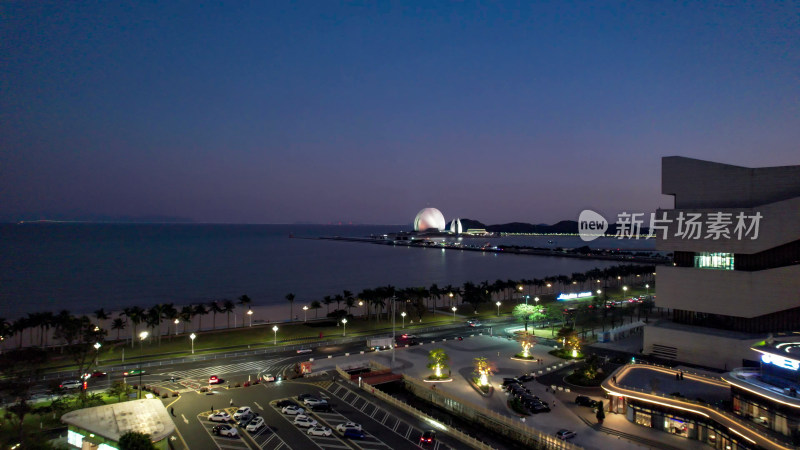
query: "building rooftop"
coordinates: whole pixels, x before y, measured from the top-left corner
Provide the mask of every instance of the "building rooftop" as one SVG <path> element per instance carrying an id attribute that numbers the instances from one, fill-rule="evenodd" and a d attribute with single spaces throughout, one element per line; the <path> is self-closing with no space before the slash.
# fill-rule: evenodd
<path id="1" fill-rule="evenodd" d="M 170 416 L 162 402 L 157 399 L 142 399 L 82 409 L 67 413 L 61 417 L 61 421 L 114 441 L 119 441 L 120 437 L 127 432 L 132 431 L 149 434 L 153 442 L 160 441 L 174 432 L 175 428 Z"/>

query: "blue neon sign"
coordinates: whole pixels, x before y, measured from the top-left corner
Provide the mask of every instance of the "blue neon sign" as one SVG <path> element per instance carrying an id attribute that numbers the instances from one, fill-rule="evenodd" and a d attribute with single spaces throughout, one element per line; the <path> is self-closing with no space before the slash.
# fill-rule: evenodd
<path id="1" fill-rule="evenodd" d="M 794 360 L 771 354 L 762 354 L 761 359 L 764 363 L 772 364 L 782 368 L 788 369 L 796 371 L 800 368 L 800 361 Z"/>

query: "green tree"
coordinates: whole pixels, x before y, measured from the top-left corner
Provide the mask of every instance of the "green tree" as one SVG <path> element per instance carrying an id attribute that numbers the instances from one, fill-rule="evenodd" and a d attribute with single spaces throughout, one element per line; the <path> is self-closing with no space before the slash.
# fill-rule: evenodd
<path id="1" fill-rule="evenodd" d="M 133 431 L 129 431 L 121 436 L 119 442 L 120 450 L 154 450 L 157 448 L 153 445 L 149 434 L 141 433 Z"/>
<path id="2" fill-rule="evenodd" d="M 125 322 L 122 318 L 118 317 L 113 320 L 111 325 L 111 329 L 117 331 L 117 340 L 119 340 L 121 331 L 126 327 L 126 323 Z"/>
<path id="3" fill-rule="evenodd" d="M 448 368 L 449 357 L 443 349 L 434 349 L 429 352 L 429 363 L 427 367 L 433 370 L 436 377 L 441 377 L 444 370 Z"/>
<path id="4" fill-rule="evenodd" d="M 538 309 L 535 305 L 523 304 L 519 304 L 514 307 L 512 315 L 519 321 L 524 322 L 525 328 L 525 332 L 529 331 L 528 330 L 528 323 L 533 320 L 533 316 Z"/>

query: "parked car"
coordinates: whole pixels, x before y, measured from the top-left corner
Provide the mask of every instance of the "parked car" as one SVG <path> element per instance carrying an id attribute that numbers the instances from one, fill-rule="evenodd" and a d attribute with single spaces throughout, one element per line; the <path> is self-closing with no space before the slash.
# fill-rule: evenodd
<path id="1" fill-rule="evenodd" d="M 428 430 L 424 431 L 420 438 L 420 444 L 432 444 L 436 442 L 436 432 L 433 430 Z"/>
<path id="2" fill-rule="evenodd" d="M 502 386 L 506 386 L 513 385 L 517 385 L 521 384 L 519 379 L 517 378 L 503 378 Z"/>
<path id="3" fill-rule="evenodd" d="M 82 388 L 83 384 L 81 381 L 77 380 L 66 380 L 66 381 L 61 382 L 60 387 L 64 389 L 77 389 Z"/>
<path id="4" fill-rule="evenodd" d="M 302 408 L 298 406 L 294 406 L 290 405 L 290 406 L 283 407 L 281 411 L 282 411 L 283 414 L 292 415 L 301 415 L 305 412 L 304 408 Z"/>
<path id="5" fill-rule="evenodd" d="M 575 403 L 581 406 L 592 407 L 590 408 L 595 408 L 599 406 L 599 402 L 595 400 L 590 399 L 588 396 L 577 396 L 575 400 Z"/>
<path id="6" fill-rule="evenodd" d="M 263 418 L 264 417 L 258 416 L 254 418 L 247 424 L 245 429 L 249 432 L 253 432 L 257 431 L 264 426 L 265 426 L 265 422 Z"/>
<path id="7" fill-rule="evenodd" d="M 313 427 L 318 425 L 317 421 L 303 414 L 296 416 L 293 422 L 296 425 L 302 427 Z"/>
<path id="8" fill-rule="evenodd" d="M 303 400 L 304 405 L 311 406 L 325 404 L 327 403 L 327 400 L 323 399 L 319 399 L 314 397 L 308 397 Z"/>
<path id="9" fill-rule="evenodd" d="M 313 426 L 308 429 L 307 434 L 315 436 L 331 436 L 332 432 L 330 428 L 325 427 L 321 426 Z"/>
<path id="10" fill-rule="evenodd" d="M 348 429 L 354 429 L 359 431 L 363 431 L 361 425 L 353 422 L 345 422 L 347 423 L 342 423 L 336 426 L 336 430 L 342 433 L 343 433 Z"/>
<path id="11" fill-rule="evenodd" d="M 210 376 L 209 379 L 208 383 L 211 384 L 219 384 L 224 382 L 225 381 L 217 376 Z"/>
<path id="12" fill-rule="evenodd" d="M 229 425 L 217 425 L 212 428 L 213 434 L 221 436 L 234 437 L 238 435 L 238 431 L 233 427 Z"/>
<path id="13" fill-rule="evenodd" d="M 541 402 L 534 402 L 530 408 L 529 406 L 529 410 L 533 413 L 536 414 L 541 413 L 550 412 L 550 407 L 547 405 Z"/>
<path id="14" fill-rule="evenodd" d="M 365 435 L 361 430 L 353 428 L 349 428 L 344 431 L 343 436 L 343 437 L 351 439 L 362 439 L 366 436 Z"/>
<path id="15" fill-rule="evenodd" d="M 566 429 L 562 429 L 558 431 L 555 434 L 559 439 L 566 440 L 576 437 L 576 433 L 572 431 Z"/>
<path id="16" fill-rule="evenodd" d="M 227 412 L 221 411 L 220 412 L 214 413 L 208 416 L 208 420 L 212 422 L 226 422 L 231 420 L 230 416 Z"/>
<path id="17" fill-rule="evenodd" d="M 250 414 L 252 413 L 252 409 L 248 406 L 242 406 L 235 412 L 233 416 L 234 420 L 239 420 L 243 415 Z"/>
<path id="18" fill-rule="evenodd" d="M 288 406 L 299 406 L 293 400 L 285 399 L 277 402 L 276 405 L 277 407 L 282 408 Z"/>
<path id="19" fill-rule="evenodd" d="M 536 377 L 530 374 L 525 374 L 519 377 L 518 376 L 519 381 L 524 382 L 534 381 Z"/>
<path id="20" fill-rule="evenodd" d="M 313 405 L 311 406 L 311 410 L 317 412 L 329 412 L 332 410 L 332 406 L 328 403 L 326 402 L 321 404 Z"/>
<path id="21" fill-rule="evenodd" d="M 250 412 L 250 413 L 240 416 L 239 421 L 238 419 L 237 426 L 240 427 L 245 427 L 253 420 L 257 417 L 257 413 Z"/>
<path id="22" fill-rule="evenodd" d="M 297 399 L 300 401 L 302 401 L 310 397 L 314 397 L 314 395 L 309 393 L 304 393 L 299 395 L 298 394 Z"/>

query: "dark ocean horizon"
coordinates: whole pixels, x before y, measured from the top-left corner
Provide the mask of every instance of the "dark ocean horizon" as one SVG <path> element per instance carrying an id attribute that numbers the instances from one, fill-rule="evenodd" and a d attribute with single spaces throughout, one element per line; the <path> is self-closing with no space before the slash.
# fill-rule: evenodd
<path id="1" fill-rule="evenodd" d="M 101 307 L 108 311 L 136 305 L 146 307 L 159 303 L 187 304 L 249 295 L 256 305 L 285 304 L 285 295 L 290 292 L 296 295 L 298 304 L 349 290 L 356 293 L 364 289 L 390 284 L 399 287 L 462 284 L 467 281 L 531 278 L 585 271 L 618 264 L 614 262 L 426 248 L 412 248 L 315 239 L 293 239 L 289 237 L 362 236 L 400 231 L 408 225 L 270 225 L 40 223 L 0 224 L 0 316 L 10 320 L 31 312 L 68 310 L 76 314 L 89 313 Z M 510 236 L 484 239 L 496 243 L 523 245 L 577 247 L 585 244 L 576 236 Z M 652 249 L 652 241 L 623 241 L 604 237 L 590 243 L 591 247 Z"/>

